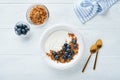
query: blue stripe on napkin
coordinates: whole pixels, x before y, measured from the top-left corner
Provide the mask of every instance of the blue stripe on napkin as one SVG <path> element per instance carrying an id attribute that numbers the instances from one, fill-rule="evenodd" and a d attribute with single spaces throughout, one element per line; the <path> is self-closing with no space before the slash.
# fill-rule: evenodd
<path id="1" fill-rule="evenodd" d="M 77 16 L 80 20 L 83 24 L 84 23 L 88 21 L 96 15 L 99 14 L 104 14 L 114 3 L 118 1 L 119 0 L 85 0 L 77 2 L 74 6 L 74 10 Z"/>

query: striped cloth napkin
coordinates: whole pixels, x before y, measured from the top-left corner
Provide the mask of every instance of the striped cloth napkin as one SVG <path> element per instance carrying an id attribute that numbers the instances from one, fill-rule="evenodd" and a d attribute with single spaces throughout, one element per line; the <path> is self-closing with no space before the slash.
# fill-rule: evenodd
<path id="1" fill-rule="evenodd" d="M 74 6 L 74 10 L 77 16 L 83 24 L 84 23 L 85 23 L 95 16 L 95 15 L 100 14 L 104 14 L 112 5 L 118 1 L 119 0 L 81 0 L 77 2 Z"/>

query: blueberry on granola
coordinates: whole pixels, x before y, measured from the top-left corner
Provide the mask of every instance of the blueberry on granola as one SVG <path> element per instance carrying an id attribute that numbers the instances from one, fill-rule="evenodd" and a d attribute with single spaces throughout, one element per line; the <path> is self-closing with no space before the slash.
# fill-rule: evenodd
<path id="1" fill-rule="evenodd" d="M 75 54 L 74 53 L 73 49 L 70 54 L 71 55 Z"/>
<path id="2" fill-rule="evenodd" d="M 70 49 L 70 45 L 68 44 L 66 47 Z"/>
<path id="3" fill-rule="evenodd" d="M 76 39 L 73 39 L 72 42 L 74 44 L 76 44 L 77 40 L 76 42 Z"/>
<path id="4" fill-rule="evenodd" d="M 67 58 L 67 56 L 64 55 L 63 58 L 65 61 Z"/>
<path id="5" fill-rule="evenodd" d="M 68 59 L 71 60 L 72 58 L 72 56 L 70 55 L 68 55 Z"/>
<path id="6" fill-rule="evenodd" d="M 64 43 L 65 48 L 68 44 L 66 43 Z"/>
<path id="7" fill-rule="evenodd" d="M 70 49 L 68 48 L 67 47 L 66 52 L 70 52 Z"/>
<path id="8" fill-rule="evenodd" d="M 77 45 L 73 45 L 74 49 L 78 48 L 77 47 Z"/>
<path id="9" fill-rule="evenodd" d="M 55 56 L 57 53 L 54 51 L 51 53 Z"/>
<path id="10" fill-rule="evenodd" d="M 64 52 L 60 51 L 59 54 L 62 55 L 63 53 Z"/>
<path id="11" fill-rule="evenodd" d="M 59 56 L 57 55 L 55 55 L 55 59 L 58 60 L 59 58 Z"/>
<path id="12" fill-rule="evenodd" d="M 64 45 L 62 48 L 65 52 L 66 48 Z"/>
<path id="13" fill-rule="evenodd" d="M 67 56 L 70 54 L 67 52 L 65 52 L 64 55 Z"/>

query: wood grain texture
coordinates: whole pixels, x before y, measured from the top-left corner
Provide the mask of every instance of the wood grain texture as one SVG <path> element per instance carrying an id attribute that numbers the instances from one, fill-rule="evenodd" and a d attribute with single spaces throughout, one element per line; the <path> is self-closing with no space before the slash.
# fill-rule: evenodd
<path id="1" fill-rule="evenodd" d="M 73 5 L 76 0 L 0 0 L 0 11 L 1 9 L 0 16 L 0 80 L 120 80 L 119 74 L 120 74 L 119 68 L 120 66 L 120 44 L 119 46 L 120 38 L 119 36 L 120 32 L 120 0 L 114 5 L 112 6 L 108 12 L 104 15 L 98 15 L 91 20 L 85 24 L 82 24 L 78 19 L 75 14 L 73 10 Z M 53 69 L 47 66 L 42 58 L 41 54 L 42 54 L 40 49 L 39 48 L 39 41 L 42 34 L 46 29 L 53 25 L 58 23 L 63 23 L 73 25 L 74 28 L 83 36 L 85 44 L 85 51 L 80 62 L 80 64 L 75 65 L 75 67 L 69 70 L 61 71 Z M 25 39 L 18 37 L 15 33 L 13 29 L 15 25 L 18 21 L 23 21 L 28 23 L 26 19 L 26 15 L 27 9 L 32 5 L 37 3 L 44 3 L 48 8 L 50 13 L 50 17 L 48 23 L 43 27 L 37 27 L 33 25 L 30 25 L 31 29 L 31 37 Z M 84 65 L 89 54 L 89 47 L 100 37 L 103 41 L 103 46 L 99 53 L 97 64 L 96 71 L 92 70 L 94 61 L 95 55 L 93 55 L 88 65 L 84 74 L 81 72 Z"/>
<path id="2" fill-rule="evenodd" d="M 120 66 L 120 58 L 118 57 L 108 57 L 110 58 L 104 57 L 99 57 L 97 66 L 96 71 L 92 70 L 93 66 L 93 63 L 92 63 L 94 60 L 93 56 L 90 62 L 89 65 L 89 67 L 88 65 L 84 74 L 81 73 L 81 68 L 82 70 L 83 65 L 85 62 L 85 60 L 83 58 L 81 61 L 82 64 L 80 64 L 70 70 L 61 71 L 57 70 L 54 69 L 47 66 L 42 59 L 41 56 L 35 56 L 31 55 L 27 56 L 23 55 L 1 55 L 0 58 L 0 79 L 3 80 L 27 80 L 25 79 L 34 80 L 34 79 L 37 80 L 43 79 L 46 80 L 52 79 L 53 80 L 67 80 L 65 79 L 74 80 L 72 79 L 78 80 L 82 80 L 86 79 L 93 80 L 93 79 L 98 80 L 104 80 L 108 79 L 111 80 L 116 79 L 114 80 L 119 80 L 119 76 L 120 72 L 119 73 L 118 69 Z"/>
<path id="3" fill-rule="evenodd" d="M 31 33 L 31 37 L 27 39 L 21 38 L 16 35 L 14 31 L 15 30 L 9 29 L 0 29 L 0 38 L 1 36 L 0 42 L 1 46 L 0 47 L 0 54 L 6 55 L 7 54 L 31 54 L 35 55 L 33 54 L 38 54 L 40 53 L 39 46 L 40 44 L 39 43 L 40 37 L 44 30 L 45 29 L 35 28 L 37 29 L 32 29 Z M 88 30 L 86 29 L 80 29 L 82 30 L 77 30 L 83 37 L 84 39 L 86 48 L 85 49 L 85 55 L 88 55 L 89 53 L 89 48 L 92 44 L 96 42 L 97 39 L 101 38 L 103 41 L 103 46 L 101 50 L 100 51 L 101 54 L 98 55 L 102 56 L 120 56 L 119 51 L 120 53 L 120 45 L 118 45 L 118 44 L 120 40 L 120 38 L 118 37 L 120 33 L 120 30 L 118 29 L 114 30 L 110 29 L 112 30 L 103 30 L 99 29 L 101 30 L 93 29 Z"/>
<path id="4" fill-rule="evenodd" d="M 118 4 L 116 4 L 112 7 L 110 9 L 105 15 L 98 15 L 88 22 L 86 23 L 88 24 L 82 24 L 79 20 L 75 14 L 73 10 L 73 4 L 46 4 L 46 5 L 48 8 L 50 13 L 50 17 L 48 23 L 46 24 L 47 25 L 41 28 L 47 28 L 51 25 L 59 23 L 66 23 L 71 24 L 75 25 L 73 26 L 77 28 L 92 29 L 116 29 L 116 28 L 118 29 L 120 24 L 119 20 L 120 14 L 119 16 L 120 12 L 120 5 Z M 0 7 L 1 12 L 0 19 L 0 28 L 13 28 L 15 24 L 19 21 L 23 21 L 27 22 L 26 17 L 26 13 L 28 8 L 32 5 L 34 4 L 1 4 Z M 33 28 L 36 26 L 31 25 L 32 28 L 33 26 Z M 65 12 L 66 11 L 68 12 Z"/>

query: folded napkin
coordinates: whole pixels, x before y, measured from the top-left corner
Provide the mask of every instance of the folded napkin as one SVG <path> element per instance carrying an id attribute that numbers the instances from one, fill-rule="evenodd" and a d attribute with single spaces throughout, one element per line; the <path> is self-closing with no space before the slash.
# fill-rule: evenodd
<path id="1" fill-rule="evenodd" d="M 80 20 L 83 24 L 84 23 L 88 21 L 96 15 L 99 14 L 104 14 L 114 3 L 118 1 L 119 0 L 81 0 L 77 2 L 74 6 L 74 10 L 77 16 Z"/>

